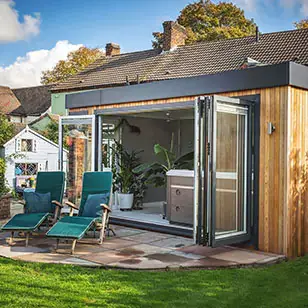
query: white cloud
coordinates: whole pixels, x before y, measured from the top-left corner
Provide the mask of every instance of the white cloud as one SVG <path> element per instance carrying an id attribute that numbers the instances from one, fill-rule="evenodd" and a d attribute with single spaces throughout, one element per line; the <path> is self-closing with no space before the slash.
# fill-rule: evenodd
<path id="1" fill-rule="evenodd" d="M 244 10 L 244 11 L 248 11 L 251 12 L 255 10 L 256 8 L 256 0 L 233 0 L 235 1 L 231 1 L 233 2 L 238 6 Z"/>
<path id="2" fill-rule="evenodd" d="M 256 14 L 256 11 L 261 4 L 266 5 L 272 4 L 276 4 L 277 6 L 277 2 L 274 0 L 235 0 L 231 1 L 232 0 L 229 1 L 233 2 L 241 8 L 249 12 L 255 12 Z M 308 0 L 278 0 L 278 6 L 280 3 L 280 6 L 286 9 L 292 9 L 295 7 L 299 6 L 301 14 L 305 16 L 308 16 Z"/>
<path id="3" fill-rule="evenodd" d="M 38 35 L 40 31 L 40 17 L 39 13 L 35 13 L 31 16 L 32 15 L 23 15 L 23 22 L 19 22 L 19 14 L 14 8 L 15 3 L 11 0 L 0 0 L 0 43 L 12 42 L 20 40 L 24 40 L 32 36 Z"/>
<path id="4" fill-rule="evenodd" d="M 41 75 L 42 71 L 53 68 L 59 60 L 65 60 L 69 52 L 76 50 L 83 45 L 77 45 L 71 44 L 67 41 L 58 41 L 53 49 L 47 50 L 39 50 L 28 52 L 24 57 L 18 57 L 14 63 L 8 66 L 4 67 L 0 67 L 0 85 L 4 86 L 8 86 L 12 88 L 21 87 L 31 86 L 35 86 L 40 84 Z"/>
<path id="5" fill-rule="evenodd" d="M 280 0 L 280 4 L 284 7 L 288 9 L 292 8 L 298 5 L 299 5 L 301 13 L 305 16 L 308 16 L 308 0 Z"/>
<path id="6" fill-rule="evenodd" d="M 308 15 L 308 0 L 302 0 L 301 5 L 301 11 L 303 15 L 307 17 Z"/>

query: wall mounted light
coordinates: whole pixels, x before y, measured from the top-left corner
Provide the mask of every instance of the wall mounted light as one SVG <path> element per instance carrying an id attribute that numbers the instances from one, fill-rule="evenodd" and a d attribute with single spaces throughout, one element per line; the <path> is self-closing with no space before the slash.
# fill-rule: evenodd
<path id="1" fill-rule="evenodd" d="M 267 132 L 269 135 L 273 134 L 273 133 L 275 130 L 276 129 L 272 122 L 268 122 L 268 125 Z"/>

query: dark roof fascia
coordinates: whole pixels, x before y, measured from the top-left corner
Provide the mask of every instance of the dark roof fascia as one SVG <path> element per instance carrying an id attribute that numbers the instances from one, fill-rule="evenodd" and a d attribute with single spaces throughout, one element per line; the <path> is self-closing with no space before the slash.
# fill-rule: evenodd
<path id="1" fill-rule="evenodd" d="M 308 66 L 303 65 L 292 62 L 290 62 L 289 69 L 289 84 L 292 86 L 305 89 L 308 89 Z"/>
<path id="2" fill-rule="evenodd" d="M 241 70 L 231 71 L 210 75 L 167 80 L 128 86 L 110 88 L 66 95 L 66 108 L 69 109 L 103 105 L 152 100 L 163 99 L 219 93 L 249 90 L 251 89 L 268 88 L 289 85 L 308 89 L 308 82 L 307 78 L 308 72 L 308 67 L 291 62 L 286 62 L 280 64 L 264 66 Z"/>

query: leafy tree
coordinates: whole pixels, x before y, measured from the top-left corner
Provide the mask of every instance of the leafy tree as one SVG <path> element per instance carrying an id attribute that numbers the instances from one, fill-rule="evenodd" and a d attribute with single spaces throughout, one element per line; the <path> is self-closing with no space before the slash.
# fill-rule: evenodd
<path id="1" fill-rule="evenodd" d="M 9 140 L 13 137 L 14 133 L 14 127 L 12 123 L 8 121 L 7 117 L 3 114 L 0 114 L 0 147 L 1 147 Z"/>
<path id="2" fill-rule="evenodd" d="M 53 120 L 49 122 L 44 131 L 40 132 L 43 136 L 57 144 L 58 144 L 59 134 L 59 125 L 57 121 Z M 64 137 L 68 136 L 69 132 L 69 130 L 67 126 L 63 126 L 64 131 L 63 132 Z M 64 142 L 63 144 L 64 148 L 68 149 L 68 146 L 66 142 L 66 138 L 64 138 Z"/>
<path id="3" fill-rule="evenodd" d="M 69 53 L 67 60 L 63 60 L 59 61 L 55 67 L 51 70 L 43 71 L 41 79 L 41 83 L 46 85 L 47 84 L 62 82 L 66 80 L 69 77 L 76 74 L 85 68 L 99 58 L 103 56 L 103 52 L 97 48 L 93 48 L 93 49 L 85 47 L 81 47 L 77 50 Z"/>
<path id="4" fill-rule="evenodd" d="M 0 148 L 9 140 L 13 137 L 14 133 L 14 128 L 12 124 L 8 120 L 6 116 L 7 115 L 0 114 Z M 8 192 L 9 192 L 9 190 L 5 176 L 6 166 L 6 159 L 4 158 L 0 158 L 0 197 Z"/>
<path id="5" fill-rule="evenodd" d="M 51 120 L 53 121 L 50 121 L 43 132 L 41 132 L 45 137 L 57 144 L 58 144 L 58 129 L 59 127 L 58 122 Z"/>
<path id="6" fill-rule="evenodd" d="M 304 19 L 298 22 L 295 22 L 294 24 L 297 29 L 304 29 L 308 28 L 308 18 L 306 19 Z"/>
<path id="7" fill-rule="evenodd" d="M 256 26 L 253 20 L 250 20 L 245 17 L 244 11 L 232 3 L 220 2 L 216 4 L 209 0 L 203 0 L 205 1 L 200 1 L 187 5 L 180 13 L 177 19 L 178 23 L 186 28 L 188 37 L 185 44 L 190 44 L 194 42 L 219 40 L 227 38 L 237 38 L 254 35 Z M 153 33 L 154 39 L 152 42 L 153 47 L 157 48 L 162 46 L 162 34 L 158 32 Z"/>

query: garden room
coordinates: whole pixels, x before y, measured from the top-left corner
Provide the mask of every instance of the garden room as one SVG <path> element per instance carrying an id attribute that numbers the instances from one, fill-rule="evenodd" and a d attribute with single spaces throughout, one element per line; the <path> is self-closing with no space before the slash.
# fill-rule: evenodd
<path id="1" fill-rule="evenodd" d="M 205 214 L 209 212 L 209 198 L 215 199 L 215 211 L 212 219 L 216 225 L 212 227 L 220 237 L 239 236 L 247 233 L 250 215 L 248 209 L 252 208 L 251 196 L 248 192 L 252 184 L 247 175 L 252 173 L 251 164 L 251 138 L 248 123 L 252 123 L 248 103 L 242 100 L 216 97 L 211 99 L 213 116 L 205 106 L 205 102 L 200 100 L 147 106 L 136 108 L 126 108 L 98 110 L 95 115 L 73 115 L 61 118 L 61 123 L 63 144 L 69 151 L 67 166 L 67 198 L 75 203 L 81 194 L 82 176 L 84 172 L 109 170 L 113 171 L 113 186 L 112 197 L 109 204 L 112 210 L 111 222 L 122 225 L 143 228 L 187 236 L 192 236 L 195 230 L 198 235 L 205 234 L 210 223 Z M 216 159 L 215 179 L 212 178 L 213 170 L 209 170 L 207 162 Z M 211 138 L 213 144 L 211 154 L 207 148 Z M 200 235 L 199 242 L 204 239 Z"/>

